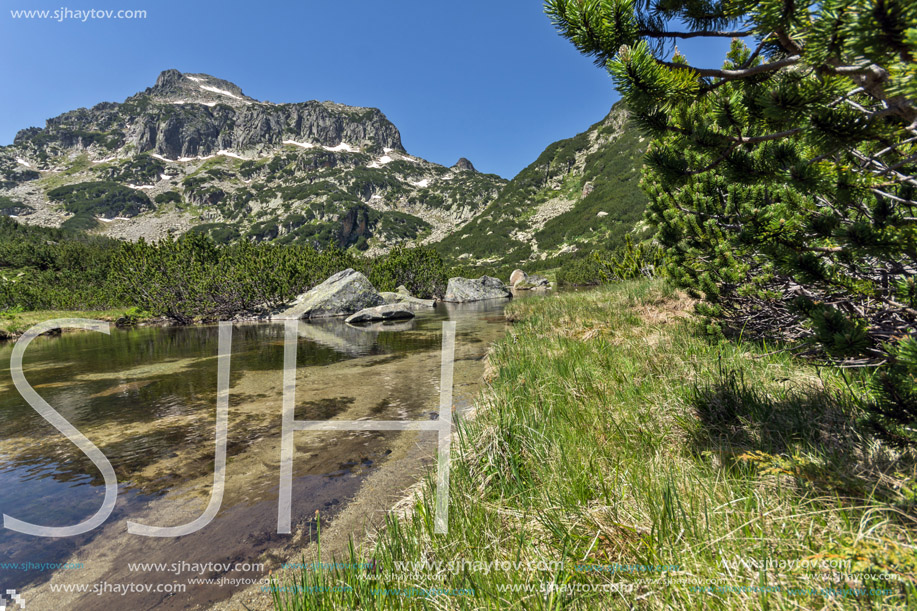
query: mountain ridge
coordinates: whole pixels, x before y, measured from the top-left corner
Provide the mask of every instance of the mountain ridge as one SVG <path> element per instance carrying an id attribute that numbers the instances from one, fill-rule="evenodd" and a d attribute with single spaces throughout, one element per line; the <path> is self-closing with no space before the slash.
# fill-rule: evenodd
<path id="1" fill-rule="evenodd" d="M 25 223 L 90 231 L 122 239 L 158 239 L 190 232 L 205 233 L 221 243 L 238 240 L 296 242 L 356 248 L 369 254 L 381 254 L 398 244 L 434 244 L 446 257 L 461 260 L 474 255 L 484 262 L 512 260 L 521 264 L 570 252 L 544 236 L 563 214 L 577 216 L 587 188 L 601 191 L 607 177 L 591 175 L 586 186 L 586 159 L 623 134 L 633 150 L 633 128 L 626 125 L 626 113 L 620 106 L 582 135 L 549 146 L 573 152 L 566 167 L 553 157 L 537 186 L 530 179 L 546 153 L 511 181 L 478 171 L 464 156 L 449 168 L 406 153 L 397 127 L 378 109 L 315 101 L 275 104 L 250 98 L 236 84 L 202 73 L 163 71 L 153 85 L 121 102 L 104 102 L 49 118 L 44 128 L 21 129 L 12 145 L 0 148 L 0 212 Z M 616 214 L 609 221 L 623 222 L 632 216 Z M 565 196 L 553 192 L 565 184 Z M 495 240 L 488 225 L 499 229 Z M 462 250 L 471 240 L 476 247 Z"/>
<path id="2" fill-rule="evenodd" d="M 469 223 L 440 242 L 435 246 L 444 256 L 477 265 L 507 265 L 515 267 L 550 267 L 560 258 L 576 257 L 595 248 L 613 250 L 641 219 L 647 200 L 639 186 L 640 169 L 647 141 L 631 123 L 626 109 L 619 103 L 614 105 L 606 117 L 578 135 L 552 143 L 528 166 L 507 183 L 500 195 Z"/>

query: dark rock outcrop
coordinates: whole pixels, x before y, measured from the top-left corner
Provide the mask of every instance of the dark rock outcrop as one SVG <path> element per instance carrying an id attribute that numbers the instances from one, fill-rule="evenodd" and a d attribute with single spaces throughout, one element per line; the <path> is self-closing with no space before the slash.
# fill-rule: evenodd
<path id="1" fill-rule="evenodd" d="M 239 87 L 230 82 L 203 74 L 183 74 L 174 69 L 161 73 L 155 85 L 127 99 L 123 104 L 101 103 L 91 109 L 81 108 L 48 120 L 45 129 L 33 128 L 19 131 L 13 144 L 44 146 L 55 144 L 63 148 L 86 148 L 95 145 L 107 150 L 114 150 L 126 144 L 133 144 L 137 153 L 150 152 L 172 159 L 211 155 L 220 150 L 257 150 L 259 146 L 278 146 L 286 139 L 331 147 L 346 144 L 372 151 L 387 148 L 403 151 L 399 131 L 378 109 L 354 107 L 328 102 L 311 101 L 293 104 L 273 104 L 260 102 L 244 95 Z"/>
<path id="2" fill-rule="evenodd" d="M 473 165 L 467 158 L 461 157 L 451 168 L 466 171 L 476 172 L 477 171 Z"/>

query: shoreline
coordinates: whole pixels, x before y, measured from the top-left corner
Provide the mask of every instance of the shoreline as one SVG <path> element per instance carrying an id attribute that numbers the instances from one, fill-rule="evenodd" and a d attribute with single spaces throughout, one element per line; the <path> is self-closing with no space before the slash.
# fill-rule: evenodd
<path id="1" fill-rule="evenodd" d="M 356 552 L 373 548 L 388 516 L 401 520 L 415 513 L 414 504 L 422 495 L 422 491 L 435 467 L 435 456 L 425 460 L 424 455 L 431 452 L 422 449 L 423 442 L 406 440 L 407 434 L 401 434 L 398 444 L 407 455 L 400 457 L 392 456 L 389 461 L 416 461 L 416 469 L 408 468 L 395 473 L 386 473 L 394 466 L 387 464 L 362 482 L 355 498 L 329 519 L 327 530 L 323 525 L 320 542 L 311 541 L 299 550 L 301 556 L 294 561 L 306 563 L 317 561 L 339 563 L 348 561 L 347 554 L 351 545 Z M 232 611 L 242 604 L 251 611 L 272 611 L 276 608 L 269 592 L 264 592 L 261 585 L 252 585 L 234 593 L 228 598 L 201 609 L 204 611 Z M 491 355 L 498 339 L 490 343 L 482 362 L 483 370 L 479 378 L 480 389 L 465 409 L 454 411 L 463 423 L 472 421 L 476 416 L 482 393 L 492 372 Z M 300 568 L 290 567 L 271 572 L 269 576 L 280 585 L 298 580 Z M 391 480 L 399 481 L 393 499 L 389 501 L 379 497 L 379 489 L 391 484 Z M 452 434 L 452 448 L 458 447 L 459 432 L 454 422 Z M 416 440 L 417 433 L 409 435 Z M 372 512 L 367 518 L 366 511 Z"/>

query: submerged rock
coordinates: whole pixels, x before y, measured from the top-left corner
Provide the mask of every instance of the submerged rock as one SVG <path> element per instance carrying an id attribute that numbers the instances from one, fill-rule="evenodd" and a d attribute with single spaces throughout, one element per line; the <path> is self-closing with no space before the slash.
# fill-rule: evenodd
<path id="1" fill-rule="evenodd" d="M 513 295 L 500 280 L 487 276 L 476 279 L 470 279 L 458 277 L 449 279 L 444 301 L 449 302 L 466 302 L 508 298 Z"/>
<path id="2" fill-rule="evenodd" d="M 279 313 L 273 318 L 284 319 L 302 319 L 344 316 L 383 304 L 383 299 L 363 274 L 349 268 L 330 277 L 325 281 L 299 297 L 290 308 Z"/>
<path id="3" fill-rule="evenodd" d="M 415 315 L 411 309 L 401 304 L 396 303 L 364 309 L 348 317 L 345 322 L 349 324 L 358 323 L 402 319 L 413 318 Z"/>

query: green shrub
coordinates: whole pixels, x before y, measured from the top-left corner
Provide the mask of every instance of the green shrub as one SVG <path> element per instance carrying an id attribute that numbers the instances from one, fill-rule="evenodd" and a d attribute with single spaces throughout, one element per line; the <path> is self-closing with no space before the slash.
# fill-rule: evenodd
<path id="1" fill-rule="evenodd" d="M 129 182 L 137 184 L 145 184 L 157 181 L 165 169 L 165 165 L 162 161 L 152 157 L 146 153 L 135 157 L 115 168 L 109 169 L 109 179 L 120 182 Z"/>
<path id="2" fill-rule="evenodd" d="M 443 297 L 448 279 L 447 271 L 443 259 L 435 249 L 426 247 L 418 248 L 395 247 L 389 254 L 374 261 L 369 272 L 369 278 L 375 288 L 380 291 L 394 291 L 399 285 L 403 285 L 415 296 L 423 298 Z"/>
<path id="3" fill-rule="evenodd" d="M 168 191 L 163 193 L 156 195 L 154 199 L 155 203 L 159 204 L 180 203 L 182 200 L 180 193 L 173 191 Z"/>
<path id="4" fill-rule="evenodd" d="M 663 260 L 662 250 L 650 241 L 640 242 L 636 246 L 628 233 L 623 247 L 614 252 L 592 251 L 583 257 L 569 260 L 562 264 L 557 273 L 557 284 L 574 286 L 597 285 L 644 277 L 651 278 L 659 273 Z"/>
<path id="5" fill-rule="evenodd" d="M 49 198 L 63 203 L 66 210 L 75 214 L 89 214 L 93 216 L 111 217 L 120 216 L 134 216 L 153 207 L 149 197 L 142 192 L 113 182 L 103 181 L 94 181 L 74 184 L 56 188 L 48 191 Z"/>
<path id="6" fill-rule="evenodd" d="M 112 259 L 109 273 L 114 293 L 125 303 L 132 304 L 157 316 L 165 316 L 182 324 L 203 320 L 227 320 L 241 313 L 262 313 L 287 302 L 333 274 L 348 267 L 359 267 L 357 260 L 338 249 L 319 251 L 309 247 L 242 242 L 222 247 L 202 233 L 189 233 L 176 240 L 164 240 L 153 244 L 142 241 L 122 244 Z"/>

